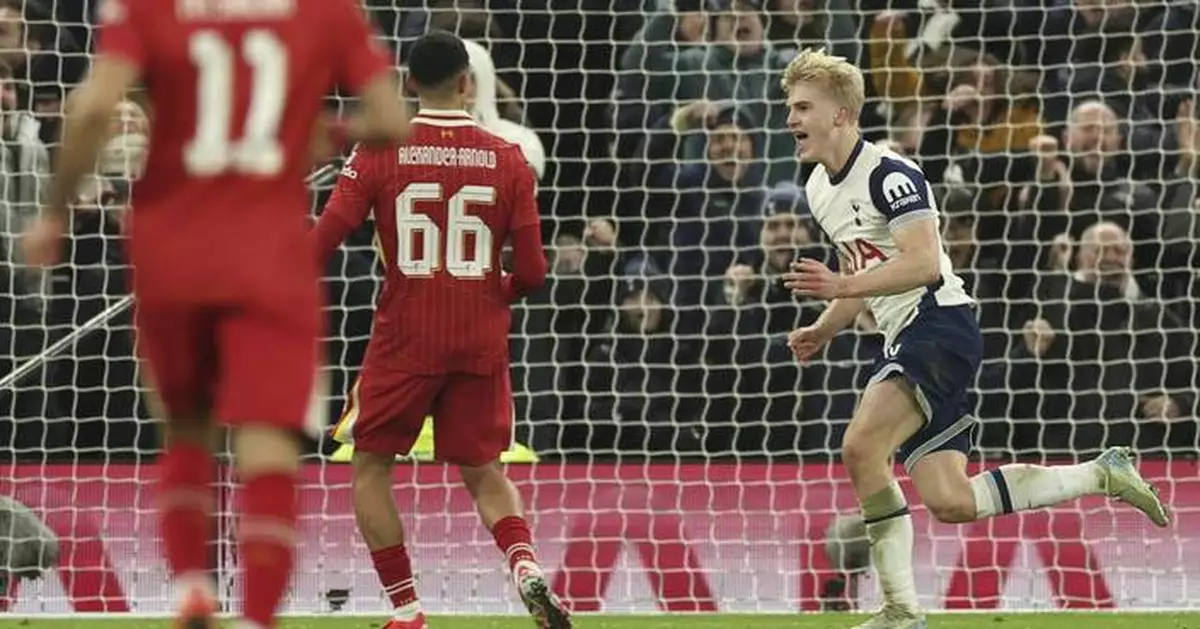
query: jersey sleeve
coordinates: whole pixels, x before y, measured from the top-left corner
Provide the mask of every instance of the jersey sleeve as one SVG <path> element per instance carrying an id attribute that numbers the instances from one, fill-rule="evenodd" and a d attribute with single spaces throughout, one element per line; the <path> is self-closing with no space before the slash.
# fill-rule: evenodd
<path id="1" fill-rule="evenodd" d="M 536 179 L 533 170 L 525 160 L 522 151 L 518 148 L 514 148 L 509 154 L 509 159 L 507 163 L 508 175 L 513 181 L 511 192 L 512 211 L 509 218 L 509 232 L 515 232 L 523 227 L 540 224 L 540 216 L 536 196 Z"/>
<path id="2" fill-rule="evenodd" d="M 929 186 L 923 174 L 920 170 L 900 161 L 884 157 L 871 173 L 869 181 L 870 196 L 875 209 L 886 217 L 890 229 L 896 229 L 910 221 L 936 217 L 936 212 L 930 197 Z"/>
<path id="3" fill-rule="evenodd" d="M 145 67 L 148 55 L 145 33 L 140 29 L 140 23 L 145 17 L 143 12 L 151 10 L 135 0 L 103 0 L 97 11 L 98 28 L 97 50 L 98 54 L 119 57 L 135 65 L 139 70 Z"/>
<path id="4" fill-rule="evenodd" d="M 335 187 L 313 232 L 314 245 L 319 259 L 323 264 L 348 234 L 360 226 L 372 209 L 374 197 L 374 184 L 377 154 L 357 146 L 345 163 Z"/>
<path id="5" fill-rule="evenodd" d="M 336 32 L 341 36 L 335 38 L 337 49 L 335 53 L 338 65 L 336 74 L 339 85 L 357 95 L 377 74 L 393 69 L 374 31 L 367 22 L 361 10 L 350 0 L 327 0 L 333 2 L 333 10 L 337 13 L 339 27 Z"/>
<path id="6" fill-rule="evenodd" d="M 507 164 L 509 169 L 508 176 L 512 177 L 511 199 L 512 210 L 509 216 L 510 241 L 513 248 L 513 272 L 503 277 L 502 290 L 508 300 L 514 301 L 537 290 L 544 282 L 547 269 L 547 264 L 541 240 L 540 218 L 536 198 L 536 186 L 534 173 L 525 160 L 519 148 L 514 147 Z"/>

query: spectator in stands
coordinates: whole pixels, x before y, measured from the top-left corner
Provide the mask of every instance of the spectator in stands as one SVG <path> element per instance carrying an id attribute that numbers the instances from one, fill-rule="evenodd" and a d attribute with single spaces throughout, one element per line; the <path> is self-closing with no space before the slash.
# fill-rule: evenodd
<path id="1" fill-rule="evenodd" d="M 761 157 L 760 136 L 754 133 L 752 118 L 738 105 L 730 102 L 714 105 L 699 101 L 679 110 L 670 122 L 685 144 L 693 140 L 703 141 L 706 159 L 702 162 L 686 163 L 680 166 L 664 165 L 657 171 L 652 182 L 661 201 L 652 204 L 671 221 L 666 223 L 669 248 L 659 256 L 677 282 L 674 305 L 690 309 L 698 305 L 712 303 L 716 293 L 716 282 L 742 250 L 756 246 L 764 199 L 762 189 L 764 170 Z M 695 319 L 693 309 L 683 313 L 683 319 L 693 332 L 703 328 L 703 322 Z"/>
<path id="2" fill-rule="evenodd" d="M 1113 221 L 1130 232 L 1134 242 L 1136 267 L 1144 272 L 1139 279 L 1142 289 L 1150 294 L 1159 295 L 1161 255 L 1176 256 L 1182 243 L 1160 243 L 1161 217 L 1157 195 L 1147 186 L 1130 178 L 1128 174 L 1128 155 L 1124 148 L 1118 118 L 1110 107 L 1099 101 L 1088 101 L 1077 106 L 1072 113 L 1067 126 L 1065 155 L 1058 152 L 1056 143 L 1048 138 L 1038 138 L 1037 160 L 1038 184 L 1021 194 L 1031 212 L 1024 212 L 1014 220 L 1012 239 L 1045 243 L 1078 241 L 1085 229 L 1101 220 Z M 1042 252 L 1041 268 L 1062 268 L 1061 246 L 1057 255 L 1053 250 Z M 1032 261 L 1022 260 L 1015 263 L 1033 266 Z"/>
<path id="3" fill-rule="evenodd" d="M 670 281 L 649 257 L 635 257 L 628 262 L 623 271 L 618 297 L 619 314 L 603 342 L 597 343 L 589 353 L 587 389 L 590 399 L 587 417 L 593 422 L 593 435 L 599 444 L 617 443 L 618 450 L 660 452 L 696 452 L 701 446 L 705 401 L 699 394 L 703 378 L 699 374 L 699 354 L 696 341 L 672 334 L 675 312 L 670 305 Z"/>
<path id="4" fill-rule="evenodd" d="M 1154 67 L 1154 75 L 1169 85 L 1192 86 L 1196 78 L 1196 70 L 1200 58 L 1200 8 L 1193 2 L 1171 2 L 1156 11 L 1139 32 L 1144 33 L 1143 44 L 1145 55 Z"/>
<path id="5" fill-rule="evenodd" d="M 482 45 L 470 40 L 463 40 L 469 55 L 473 88 L 469 94 L 471 112 L 480 125 L 504 139 L 520 146 L 527 162 L 534 171 L 539 179 L 544 175 L 546 164 L 545 150 L 540 139 L 534 131 L 518 123 L 502 117 L 497 106 L 497 87 L 500 83 L 490 54 Z"/>
<path id="6" fill-rule="evenodd" d="M 563 233 L 557 237 L 552 251 L 551 270 L 543 290 L 527 301 L 528 310 L 521 334 L 529 337 L 528 349 L 535 357 L 544 356 L 544 361 L 532 360 L 528 368 L 533 375 L 549 381 L 548 387 L 558 398 L 555 409 L 543 411 L 549 400 L 538 399 L 535 418 L 581 418 L 587 416 L 586 386 L 588 377 L 585 359 L 611 332 L 612 323 L 617 314 L 614 278 L 618 275 L 617 236 L 613 223 L 605 219 L 593 219 L 581 234 Z M 564 426 L 559 435 L 560 443 L 586 448 L 588 436 Z"/>
<path id="7" fill-rule="evenodd" d="M 919 122 L 924 131 L 916 156 L 930 182 L 937 183 L 947 180 L 973 182 L 981 185 L 1026 180 L 1030 166 L 1025 160 L 1014 159 L 1014 154 L 1025 154 L 1030 140 L 1042 132 L 1036 83 L 1033 78 L 1016 71 L 990 56 L 963 49 L 943 50 L 926 56 L 922 67 L 915 66 L 907 56 L 903 15 L 886 10 L 876 16 L 872 25 L 869 46 L 871 65 L 870 79 L 875 91 L 892 103 L 894 118 L 906 116 Z"/>
<path id="8" fill-rule="evenodd" d="M 39 213 L 44 192 L 47 188 L 50 171 L 49 155 L 46 147 L 40 138 L 40 123 L 36 117 L 19 107 L 17 90 L 7 66 L 0 65 L 0 148 L 0 214 L 0 229 L 3 235 L 3 250 L 12 275 L 5 283 L 12 282 L 11 289 L 3 292 L 17 298 L 16 305 L 36 312 L 40 310 L 43 272 L 22 267 L 16 242 L 28 222 Z"/>
<path id="9" fill-rule="evenodd" d="M 1054 450 L 1069 450 L 1082 457 L 1107 445 L 1133 445 L 1143 452 L 1182 448 L 1195 451 L 1198 373 L 1195 357 L 1200 352 L 1195 331 L 1153 299 L 1130 299 L 1132 244 L 1126 232 L 1116 223 L 1099 222 L 1085 230 L 1076 259 L 1076 271 L 1044 283 L 1038 294 L 1044 305 L 1040 316 L 1025 323 L 1021 339 L 1014 348 L 1008 386 L 1015 393 L 1012 411 L 1016 419 L 1039 420 L 1040 446 Z"/>
<path id="10" fill-rule="evenodd" d="M 7 66 L 0 64 L 0 254 L 3 260 L 0 269 L 0 373 L 7 373 L 17 365 L 40 352 L 46 339 L 43 316 L 45 308 L 46 275 L 43 271 L 24 266 L 17 240 L 28 222 L 38 214 L 49 179 L 50 167 L 48 151 L 39 136 L 40 123 L 31 113 L 18 107 L 18 94 Z M 45 391 L 15 388 L 11 405 L 11 417 L 19 422 L 26 417 L 39 417 L 45 414 Z"/>
<path id="11" fill-rule="evenodd" d="M 657 10 L 643 25 L 620 57 L 615 99 L 617 104 L 613 113 L 616 127 L 627 131 L 618 135 L 617 155 L 621 157 L 633 157 L 643 140 L 644 131 L 657 121 L 669 115 L 676 105 L 674 95 L 678 90 L 664 83 L 679 79 L 674 73 L 680 53 L 694 47 L 703 47 L 707 40 L 709 19 L 704 0 L 677 0 L 673 2 L 659 2 Z M 647 89 L 650 82 L 656 85 L 654 90 Z"/>
<path id="12" fill-rule="evenodd" d="M 786 340 L 792 329 L 813 323 L 823 307 L 816 302 L 799 303 L 783 285 L 780 277 L 799 256 L 828 260 L 832 251 L 820 242 L 817 228 L 811 220 L 803 190 L 794 184 L 782 182 L 775 187 L 767 201 L 758 247 L 744 252 L 724 274 L 723 289 L 708 312 L 709 319 L 706 331 L 705 363 L 709 368 L 705 391 L 709 404 L 710 447 L 747 452 L 766 448 L 772 451 L 792 449 L 791 437 L 797 417 L 796 394 L 797 369 Z"/>
<path id="13" fill-rule="evenodd" d="M 1170 245 L 1176 254 L 1162 261 L 1164 286 L 1163 295 L 1174 300 L 1173 306 L 1181 317 L 1191 322 L 1194 327 L 1200 328 L 1200 278 L 1193 270 L 1200 267 L 1200 176 L 1200 124 L 1195 117 L 1193 100 L 1182 101 L 1177 112 L 1175 127 L 1179 143 L 1179 152 L 1173 176 L 1164 191 L 1161 238 Z"/>
<path id="14" fill-rule="evenodd" d="M 81 326 L 129 293 L 122 239 L 132 185 L 145 167 L 148 124 L 144 111 L 130 100 L 120 103 L 110 119 L 109 138 L 102 153 L 97 174 L 85 182 L 76 201 L 69 240 L 69 266 L 55 269 L 47 319 L 55 338 L 74 331 L 82 332 L 71 353 L 49 362 L 49 376 L 54 406 L 65 412 L 48 414 L 51 433 L 77 447 L 121 449 L 146 438 L 147 427 L 138 421 L 139 388 L 128 309 L 103 325 L 89 330 L 82 330 Z"/>
<path id="15" fill-rule="evenodd" d="M 1109 106 L 1125 128 L 1124 133 L 1132 159 L 1132 176 L 1137 179 L 1162 179 L 1164 167 L 1167 171 L 1174 165 L 1163 158 L 1175 151 L 1177 141 L 1166 113 L 1166 86 L 1154 85 L 1155 79 L 1143 53 L 1142 38 L 1130 33 L 1117 33 L 1100 40 L 1091 40 L 1100 50 L 1096 55 L 1100 63 L 1071 68 L 1070 93 L 1075 104 L 1097 99 Z"/>
<path id="16" fill-rule="evenodd" d="M 38 115 L 42 122 L 40 137 L 48 145 L 56 142 L 62 106 L 66 93 L 81 80 L 88 64 L 87 54 L 67 29 L 58 29 L 51 9 L 38 0 L 0 0 L 0 61 L 8 65 L 18 82 L 18 107 Z"/>
<path id="17" fill-rule="evenodd" d="M 694 106 L 700 101 L 734 101 L 751 128 L 764 133 L 764 143 L 760 150 L 767 160 L 765 179 L 769 185 L 782 180 L 794 180 L 797 173 L 793 139 L 786 129 L 786 109 L 779 90 L 778 80 L 786 64 L 795 53 L 794 49 L 779 50 L 765 40 L 762 7 L 754 0 L 715 0 L 712 4 L 712 45 L 692 46 L 674 56 L 672 66 L 650 75 L 646 83 L 644 99 L 650 102 L 672 101 L 682 103 L 681 109 Z M 702 144 L 684 142 L 681 155 L 685 161 L 699 159 L 703 154 Z"/>
<path id="18" fill-rule="evenodd" d="M 793 48 L 800 50 L 808 48 L 824 48 L 835 54 L 856 63 L 860 56 L 860 47 L 858 37 L 858 25 L 851 2 L 846 0 L 766 0 L 767 22 L 766 39 L 780 49 Z"/>

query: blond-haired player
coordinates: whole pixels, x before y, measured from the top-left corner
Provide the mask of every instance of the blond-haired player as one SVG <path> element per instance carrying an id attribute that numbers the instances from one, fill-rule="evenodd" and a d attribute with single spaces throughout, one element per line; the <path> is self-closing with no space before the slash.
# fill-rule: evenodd
<path id="1" fill-rule="evenodd" d="M 1133 464 L 1128 448 L 1112 448 L 1091 462 L 1058 467 L 1012 464 L 969 478 L 965 470 L 974 418 L 969 413 L 968 394 L 982 361 L 982 340 L 971 299 L 944 252 L 933 195 L 920 167 L 892 151 L 863 141 L 857 121 L 864 102 L 864 80 L 859 70 L 841 58 L 806 49 L 791 62 L 781 81 L 789 109 L 788 125 L 795 138 L 799 159 L 817 163 L 805 186 L 813 215 L 839 251 L 841 273 L 834 273 L 818 260 L 797 260 L 783 281 L 794 293 L 831 301 L 815 325 L 793 331 L 788 342 L 797 358 L 805 362 L 867 307 L 886 339 L 844 438 L 841 455 L 859 500 L 883 594 L 883 609 L 859 627 L 865 629 L 918 629 L 927 626 L 915 590 L 911 558 L 914 534 L 908 503 L 892 473 L 892 456 L 899 455 L 921 500 L 938 521 L 957 523 L 1048 506 L 1084 495 L 1104 494 L 1132 504 L 1159 526 L 1166 526 L 1169 517 L 1153 486 L 1144 481 Z"/>

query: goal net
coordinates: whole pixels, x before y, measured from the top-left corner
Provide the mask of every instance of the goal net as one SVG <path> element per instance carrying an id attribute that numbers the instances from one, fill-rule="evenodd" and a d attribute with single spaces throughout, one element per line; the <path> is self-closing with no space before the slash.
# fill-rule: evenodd
<path id="1" fill-rule="evenodd" d="M 920 164 L 935 191 L 949 258 L 978 302 L 987 355 L 972 394 L 975 424 L 971 471 L 1010 461 L 1070 463 L 1094 457 L 1106 446 L 1129 445 L 1176 513 L 1172 527 L 1158 530 L 1127 506 L 1096 497 L 971 525 L 938 524 L 904 483 L 915 512 L 917 588 L 930 609 L 1176 608 L 1194 606 L 1200 582 L 1197 453 L 1200 204 L 1196 200 L 1197 108 L 1193 100 L 1199 12 L 1193 3 L 911 2 L 893 13 L 882 0 L 695 0 L 506 2 L 369 0 L 365 5 L 399 62 L 415 37 L 431 28 L 452 29 L 471 41 L 475 114 L 481 124 L 520 146 L 536 172 L 550 274 L 545 288 L 515 308 L 511 360 L 518 430 L 506 466 L 526 500 L 540 555 L 557 591 L 578 611 L 790 612 L 874 607 L 878 584 L 862 569 L 863 539 L 854 496 L 838 457 L 841 439 L 881 343 L 870 317 L 861 317 L 808 364 L 796 363 L 786 346 L 788 331 L 814 322 L 826 304 L 788 295 L 778 276 L 798 256 L 833 262 L 834 246 L 813 221 L 802 186 L 811 167 L 798 165 L 778 77 L 802 47 L 823 47 L 854 62 L 867 75 L 862 133 Z M 132 101 L 118 112 L 100 171 L 80 196 L 67 264 L 43 274 L 23 265 L 15 240 L 36 213 L 57 136 L 61 98 L 85 71 L 92 37 L 90 2 L 0 1 L 2 80 L 0 387 L 0 608 L 16 613 L 169 612 L 172 607 L 154 508 L 159 429 L 147 408 L 134 355 L 119 222 L 144 151 L 147 119 Z M 496 549 L 453 470 L 429 460 L 437 434 L 427 434 L 398 468 L 396 488 L 425 607 L 432 612 L 515 613 L 520 610 Z M 288 613 L 386 614 L 387 606 L 354 523 L 347 452 L 327 438 L 311 443 L 303 471 L 301 549 Z M 327 268 L 329 413 L 335 419 L 358 372 L 368 338 L 381 268 L 367 227 L 350 237 Z M 235 484 L 223 471 L 211 565 L 225 604 L 235 610 L 239 575 L 233 543 Z M 339 160 L 313 173 L 313 212 L 318 215 L 342 165 Z"/>

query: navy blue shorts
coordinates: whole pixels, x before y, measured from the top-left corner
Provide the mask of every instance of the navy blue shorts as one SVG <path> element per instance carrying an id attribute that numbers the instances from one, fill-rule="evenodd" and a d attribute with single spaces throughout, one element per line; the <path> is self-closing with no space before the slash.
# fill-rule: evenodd
<path id="1" fill-rule="evenodd" d="M 975 381 L 982 360 L 983 346 L 982 336 L 972 307 L 968 305 L 923 308 L 912 322 L 898 334 L 894 342 L 883 350 L 873 366 L 869 384 L 895 377 L 904 377 L 912 388 L 926 420 L 923 428 L 900 447 L 899 454 L 907 470 L 922 457 L 935 451 L 954 450 L 966 453 L 972 448 L 972 430 L 977 422 L 971 413 L 969 391 Z"/>

